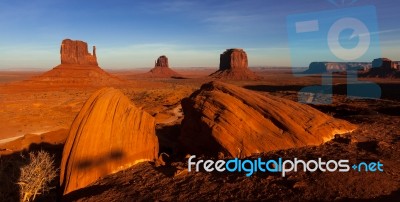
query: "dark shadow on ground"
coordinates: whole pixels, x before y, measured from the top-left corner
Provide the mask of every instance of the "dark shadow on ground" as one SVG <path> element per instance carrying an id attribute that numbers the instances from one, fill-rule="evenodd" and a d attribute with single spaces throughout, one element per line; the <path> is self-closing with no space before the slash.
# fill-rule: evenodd
<path id="1" fill-rule="evenodd" d="M 29 163 L 29 152 L 36 152 L 41 150 L 45 151 L 54 156 L 54 163 L 55 168 L 59 168 L 61 163 L 61 159 L 63 146 L 62 144 L 58 145 L 54 145 L 46 143 L 39 144 L 31 144 L 28 149 L 19 152 L 15 152 L 11 154 L 7 155 L 1 155 L 0 160 L 0 197 L 1 201 L 20 201 L 20 189 L 18 183 L 21 172 L 20 169 Z M 55 187 L 50 192 L 43 195 L 38 195 L 35 201 L 60 201 L 59 195 L 60 191 L 59 183 L 59 177 L 57 176 L 53 181 L 50 186 Z"/>
<path id="2" fill-rule="evenodd" d="M 266 85 L 246 85 L 248 86 L 244 86 L 244 88 L 256 91 L 269 92 L 290 91 L 300 91 L 303 87 L 307 87 L 306 86 L 300 85 L 284 85 L 280 86 Z M 378 83 L 381 89 L 381 99 L 385 99 L 397 101 L 400 101 L 400 83 Z M 347 89 L 348 85 L 346 84 L 336 84 L 329 87 L 333 89 L 333 94 L 342 95 L 347 95 Z M 360 90 L 362 89 L 363 85 L 364 84 L 360 84 Z"/>

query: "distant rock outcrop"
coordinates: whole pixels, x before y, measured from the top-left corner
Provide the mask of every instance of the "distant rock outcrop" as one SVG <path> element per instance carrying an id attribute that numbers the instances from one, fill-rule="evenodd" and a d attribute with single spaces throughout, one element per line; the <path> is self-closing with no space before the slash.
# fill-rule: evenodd
<path id="1" fill-rule="evenodd" d="M 157 158 L 159 148 L 158 139 L 155 133 L 155 119 L 150 115 L 137 107 L 121 92 L 113 88 L 104 88 L 95 92 L 86 102 L 72 124 L 70 130 L 63 152 L 61 166 L 60 185 L 64 187 L 64 194 L 84 187 L 100 178 L 105 176 L 127 168 L 137 163 L 145 161 L 152 161 Z"/>
<path id="2" fill-rule="evenodd" d="M 370 69 L 371 67 L 371 63 L 365 62 L 311 62 L 308 69 L 301 73 L 308 74 L 317 74 L 332 73 L 336 73 L 350 71 L 356 71 Z"/>
<path id="3" fill-rule="evenodd" d="M 211 77 L 220 79 L 241 80 L 251 80 L 257 79 L 261 78 L 259 77 L 253 72 L 248 69 L 248 61 L 246 52 L 241 49 L 227 49 L 225 52 L 220 55 L 220 59 L 219 70 L 210 75 Z"/>
<path id="4" fill-rule="evenodd" d="M 155 67 L 169 67 L 168 58 L 164 55 L 160 56 L 155 62 Z"/>
<path id="5" fill-rule="evenodd" d="M 61 55 L 61 64 L 48 71 L 43 74 L 33 78 L 27 82 L 41 83 L 48 85 L 78 86 L 85 85 L 104 86 L 108 85 L 119 84 L 123 82 L 118 78 L 109 74 L 99 67 L 97 61 L 96 53 L 96 49 L 97 48 L 93 47 L 93 55 L 88 52 L 88 48 L 87 43 L 80 41 L 75 41 L 68 39 L 62 41 L 60 53 Z"/>
<path id="6" fill-rule="evenodd" d="M 400 78 L 400 72 L 396 63 L 391 60 L 387 58 L 377 58 L 372 61 L 372 67 L 369 71 L 365 72 L 360 75 L 362 77 L 371 77 L 390 78 Z"/>
<path id="7" fill-rule="evenodd" d="M 61 64 L 71 64 L 88 65 L 92 65 L 96 66 L 98 65 L 96 55 L 96 48 L 97 47 L 93 46 L 93 55 L 88 52 L 88 46 L 86 42 L 81 41 L 77 40 L 66 39 L 62 41 L 60 52 L 61 56 Z"/>
<path id="8" fill-rule="evenodd" d="M 169 67 L 168 59 L 165 55 L 161 55 L 155 62 L 155 67 L 150 70 L 150 71 L 146 73 L 141 75 L 141 76 L 145 77 L 154 78 L 182 78 L 182 75 L 174 71 L 170 68 Z"/>
<path id="9" fill-rule="evenodd" d="M 195 92 L 188 98 L 182 99 L 182 105 L 184 113 L 184 118 L 182 122 L 180 141 L 186 151 L 195 154 L 201 154 L 216 155 L 221 152 L 228 156 L 239 157 L 245 157 L 255 153 L 298 147 L 309 145 L 317 145 L 327 141 L 333 138 L 335 134 L 347 133 L 357 128 L 356 126 L 343 120 L 336 119 L 321 112 L 307 105 L 270 95 L 264 95 L 232 85 L 214 81 L 206 84 L 202 85 L 201 89 Z"/>

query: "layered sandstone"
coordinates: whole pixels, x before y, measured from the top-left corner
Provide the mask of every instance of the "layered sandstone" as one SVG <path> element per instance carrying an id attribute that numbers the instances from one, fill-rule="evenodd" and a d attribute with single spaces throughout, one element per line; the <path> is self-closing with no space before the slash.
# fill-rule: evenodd
<path id="1" fill-rule="evenodd" d="M 220 59 L 219 70 L 210 75 L 211 77 L 220 79 L 241 80 L 252 80 L 260 78 L 254 73 L 248 69 L 248 61 L 246 52 L 242 49 L 227 49 L 225 52 L 220 55 Z"/>
<path id="2" fill-rule="evenodd" d="M 180 142 L 188 152 L 196 154 L 203 154 L 216 155 L 221 152 L 228 156 L 239 157 L 245 157 L 255 153 L 298 147 L 309 145 L 318 145 L 333 138 L 335 134 L 347 133 L 355 129 L 357 126 L 342 120 L 336 119 L 321 112 L 309 106 L 281 98 L 270 95 L 264 95 L 232 85 L 214 81 L 206 84 L 202 85 L 201 89 L 195 92 L 188 98 L 182 99 L 182 105 L 184 113 Z"/>
<path id="3" fill-rule="evenodd" d="M 120 91 L 113 88 L 104 88 L 95 92 L 86 102 L 72 124 L 70 130 L 63 152 L 61 165 L 60 184 L 64 189 L 65 194 L 84 187 L 100 178 L 112 173 L 125 169 L 137 163 L 145 161 L 152 161 L 157 158 L 158 152 L 158 140 L 155 134 L 155 121 L 152 116 L 137 107 L 124 95 Z"/>

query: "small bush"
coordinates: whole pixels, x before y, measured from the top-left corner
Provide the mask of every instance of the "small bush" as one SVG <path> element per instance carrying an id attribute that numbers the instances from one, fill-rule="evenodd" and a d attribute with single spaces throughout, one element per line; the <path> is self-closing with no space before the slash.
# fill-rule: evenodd
<path id="1" fill-rule="evenodd" d="M 36 196 L 42 194 L 47 193 L 51 189 L 50 184 L 53 179 L 57 176 L 57 170 L 54 165 L 54 157 L 48 153 L 44 151 L 40 151 L 35 153 L 30 151 L 29 155 L 30 159 L 30 163 L 20 168 L 21 172 L 20 177 L 18 181 L 20 188 L 21 201 L 31 201 L 35 200 Z"/>

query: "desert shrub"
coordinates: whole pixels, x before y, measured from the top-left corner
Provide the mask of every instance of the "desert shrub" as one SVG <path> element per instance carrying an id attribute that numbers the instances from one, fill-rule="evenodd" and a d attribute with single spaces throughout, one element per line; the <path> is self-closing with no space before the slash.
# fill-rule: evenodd
<path id="1" fill-rule="evenodd" d="M 29 152 L 30 162 L 26 165 L 21 167 L 20 171 L 21 171 L 19 179 L 17 184 L 20 186 L 20 191 L 21 201 L 31 201 L 35 200 L 36 196 L 38 195 L 47 193 L 51 189 L 50 184 L 54 178 L 56 178 L 57 174 L 57 170 L 54 165 L 54 157 L 48 153 L 44 151 L 37 152 Z"/>

